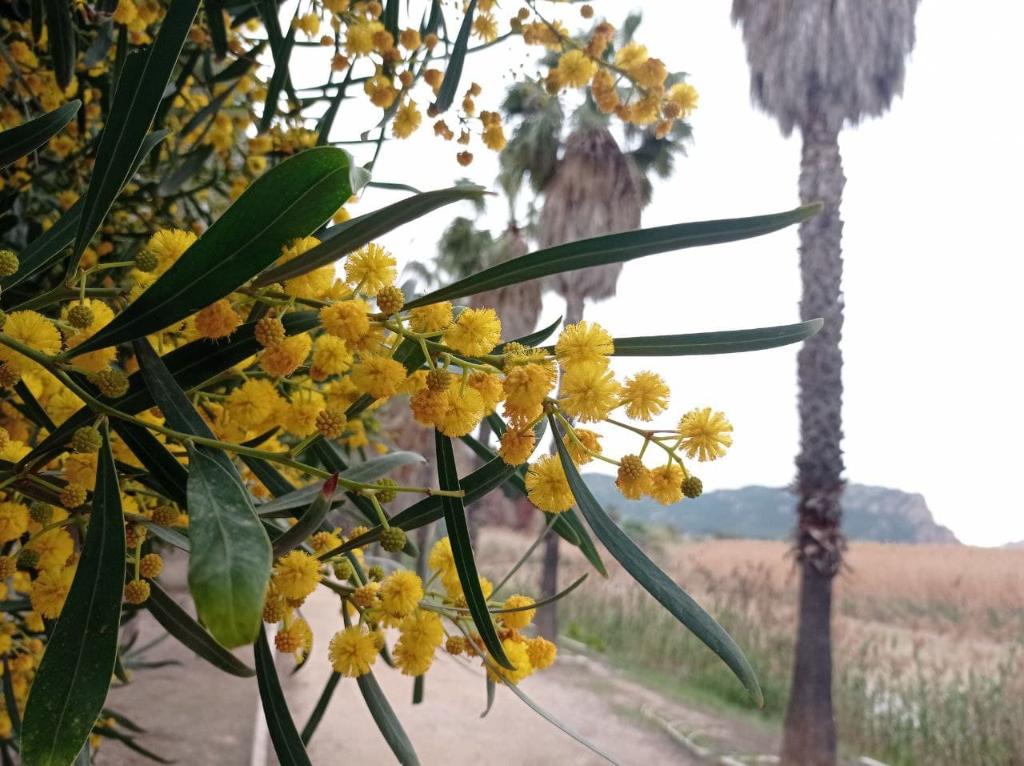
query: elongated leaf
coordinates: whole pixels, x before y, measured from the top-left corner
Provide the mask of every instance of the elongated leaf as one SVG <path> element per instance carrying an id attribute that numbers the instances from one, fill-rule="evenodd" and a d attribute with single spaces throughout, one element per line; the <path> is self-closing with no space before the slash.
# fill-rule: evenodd
<path id="1" fill-rule="evenodd" d="M 65 89 L 71 84 L 76 57 L 76 47 L 70 0 L 44 0 L 47 21 L 48 43 L 49 50 L 53 58 L 55 78 L 60 89 Z"/>
<path id="2" fill-rule="evenodd" d="M 151 594 L 145 605 L 160 625 L 172 636 L 197 655 L 215 667 L 229 674 L 240 677 L 252 677 L 256 671 L 248 666 L 222 645 L 169 595 L 156 582 L 151 582 Z"/>
<path id="3" fill-rule="evenodd" d="M 38 402 L 24 381 L 19 381 L 15 386 L 15 391 L 23 403 L 24 408 L 22 411 L 28 418 L 34 424 L 51 432 L 55 430 L 55 426 L 49 415 L 45 410 Z"/>
<path id="4" fill-rule="evenodd" d="M 198 9 L 199 0 L 173 0 L 169 6 L 154 43 L 147 51 L 129 55 L 120 74 L 111 109 L 99 141 L 93 173 L 85 198 L 71 262 L 72 267 L 76 266 L 82 254 L 109 211 L 115 199 L 131 175 L 133 165 L 160 104 L 163 91 L 167 84 Z"/>
<path id="5" fill-rule="evenodd" d="M 134 516 L 132 520 L 146 527 L 153 536 L 179 549 L 187 552 L 190 551 L 191 547 L 188 537 L 178 530 L 160 525 L 145 517 L 141 516 Z"/>
<path id="6" fill-rule="evenodd" d="M 245 464 L 274 497 L 279 497 L 294 491 L 294 487 L 269 461 L 254 457 L 244 455 L 240 457 Z"/>
<path id="7" fill-rule="evenodd" d="M 11 731 L 16 739 L 20 739 L 21 735 L 21 720 L 19 706 L 14 692 L 9 660 L 8 656 L 5 654 L 3 658 L 3 696 L 6 709 L 11 725 Z"/>
<path id="8" fill-rule="evenodd" d="M 319 698 L 308 720 L 301 733 L 301 739 L 304 744 L 308 745 L 327 709 L 331 698 L 341 678 L 341 674 L 336 672 L 332 671 Z"/>
<path id="9" fill-rule="evenodd" d="M 815 319 L 795 324 L 743 330 L 643 337 L 619 338 L 614 339 L 614 356 L 672 356 L 721 354 L 763 350 L 797 343 L 817 333 L 823 324 L 823 320 Z"/>
<path id="10" fill-rule="evenodd" d="M 556 445 L 561 462 L 578 507 L 597 537 L 630 575 L 679 621 L 721 658 L 734 673 L 759 705 L 763 705 L 763 695 L 752 667 L 734 640 L 714 619 L 660 569 L 654 563 L 618 526 L 608 515 L 596 500 L 580 476 L 561 438 L 556 425 L 552 422 Z"/>
<path id="11" fill-rule="evenodd" d="M 272 743 L 281 766 L 311 766 L 311 762 L 293 721 L 277 675 L 265 631 L 261 626 L 255 649 L 255 662 L 259 691 L 265 718 Z"/>
<path id="12" fill-rule="evenodd" d="M 35 239 L 23 250 L 19 253 L 20 266 L 18 272 L 0 282 L 5 292 L 40 273 L 54 266 L 62 257 L 66 248 L 73 242 L 80 223 L 84 200 L 79 200 L 59 218 L 53 226 Z M 149 152 L 168 135 L 168 131 L 164 130 L 147 134 L 129 176 L 133 176 Z"/>
<path id="13" fill-rule="evenodd" d="M 0 170 L 42 146 L 63 129 L 74 118 L 81 106 L 81 101 L 76 99 L 65 104 L 52 111 L 0 133 Z"/>
<path id="14" fill-rule="evenodd" d="M 486 687 L 486 705 L 484 710 L 479 717 L 485 718 L 492 708 L 495 698 L 496 684 L 489 675 L 485 677 Z"/>
<path id="15" fill-rule="evenodd" d="M 333 475 L 325 481 L 310 505 L 295 524 L 274 540 L 272 546 L 275 557 L 283 555 L 302 543 L 305 539 L 317 531 L 331 507 L 337 482 L 337 475 Z"/>
<path id="16" fill-rule="evenodd" d="M 549 338 L 562 323 L 563 317 L 559 316 L 554 322 L 541 329 L 518 338 L 511 341 L 529 347 L 535 347 Z M 497 354 L 501 354 L 508 343 L 501 343 L 494 349 L 493 353 Z"/>
<path id="17" fill-rule="evenodd" d="M 270 129 L 277 111 L 278 103 L 281 93 L 284 88 L 289 76 L 289 63 L 295 40 L 296 30 L 295 26 L 290 26 L 281 46 L 279 53 L 275 52 L 275 63 L 274 70 L 269 83 L 262 117 L 259 126 L 259 132 L 263 133 Z"/>
<path id="18" fill-rule="evenodd" d="M 204 4 L 207 22 L 214 51 L 218 60 L 223 59 L 227 52 L 227 33 L 224 21 L 222 0 L 205 0 Z"/>
<path id="19" fill-rule="evenodd" d="M 403 766 L 418 766 L 419 761 L 412 744 L 383 693 L 373 674 L 370 672 L 357 677 L 357 683 L 368 708 L 375 722 L 399 763 Z"/>
<path id="20" fill-rule="evenodd" d="M 687 248 L 731 242 L 763 235 L 802 221 L 818 212 L 821 205 L 810 205 L 782 213 L 761 216 L 670 225 L 596 237 L 540 250 L 502 263 L 432 292 L 406 304 L 406 309 L 472 295 L 538 278 L 594 266 L 622 263 L 645 256 Z"/>
<path id="21" fill-rule="evenodd" d="M 344 469 L 338 474 L 342 478 L 367 483 L 386 475 L 397 468 L 406 465 L 425 462 L 424 458 L 417 453 L 405 451 L 396 451 Z M 308 506 L 320 492 L 320 485 L 310 485 L 276 498 L 259 506 L 258 511 L 261 516 L 276 515 Z M 333 501 L 337 502 L 345 499 L 345 490 L 335 490 Z"/>
<path id="22" fill-rule="evenodd" d="M 255 512 L 250 496 L 233 464 L 223 452 L 210 448 L 188 444 L 189 468 L 187 486 L 191 551 L 188 576 L 189 585 L 200 618 L 219 642 L 230 648 L 254 642 L 262 622 L 261 615 L 272 562 L 270 541 Z M 213 439 L 213 435 L 146 340 L 138 339 L 133 346 L 145 381 L 169 425 L 177 430 Z"/>
<path id="23" fill-rule="evenodd" d="M 113 425 L 115 431 L 156 481 L 165 496 L 182 507 L 187 504 L 187 470 L 148 429 L 133 423 L 122 420 L 114 420 Z"/>
<path id="24" fill-rule="evenodd" d="M 434 111 L 439 114 L 444 112 L 451 106 L 457 93 L 462 74 L 472 26 L 477 0 L 470 0 L 446 68 L 445 74 L 434 105 Z"/>
<path id="25" fill-rule="evenodd" d="M 383 17 L 385 28 L 392 36 L 393 41 L 397 43 L 399 36 L 399 26 L 400 0 L 387 0 Z"/>
<path id="26" fill-rule="evenodd" d="M 614 764 L 619 763 L 615 758 L 601 749 L 574 729 L 565 724 L 535 702 L 515 684 L 505 684 L 514 694 L 536 713 L 560 730 L 608 762 Z"/>
<path id="27" fill-rule="evenodd" d="M 293 278 L 334 262 L 338 259 L 404 224 L 417 219 L 443 206 L 462 200 L 478 198 L 485 193 L 481 187 L 471 186 L 458 186 L 450 188 L 423 193 L 349 220 L 327 230 L 319 245 L 286 263 L 271 269 L 260 275 L 254 283 L 261 286 Z"/>
<path id="28" fill-rule="evenodd" d="M 141 296 L 102 330 L 73 350 L 72 355 L 104 347 L 149 334 L 170 325 L 234 291 L 279 257 L 283 246 L 292 239 L 308 235 L 332 215 L 351 194 L 350 158 L 344 151 L 331 147 L 317 147 L 292 156 L 257 179 L 221 217 Z"/>
<path id="29" fill-rule="evenodd" d="M 191 546 L 188 581 L 200 617 L 220 643 L 231 648 L 254 642 L 261 624 L 263 604 L 270 577 L 272 559 L 270 542 L 254 511 L 247 491 L 230 461 L 221 452 L 190 445 L 188 490 Z"/>
<path id="30" fill-rule="evenodd" d="M 479 580 L 462 498 L 441 496 L 447 533 L 451 544 L 455 565 L 471 616 L 484 644 L 496 662 L 506 668 L 514 670 L 513 666 L 506 656 L 494 624 L 491 618 Z M 435 443 L 437 458 L 439 487 L 443 490 L 456 490 L 460 488 L 451 440 L 435 430 Z"/>
<path id="31" fill-rule="evenodd" d="M 158 193 L 162 195 L 171 195 L 176 193 L 198 172 L 205 166 L 213 152 L 213 147 L 208 145 L 199 148 L 182 158 L 181 162 L 163 178 L 158 186 Z"/>
<path id="32" fill-rule="evenodd" d="M 73 761 L 85 743 L 103 707 L 115 665 L 125 568 L 125 536 L 118 481 L 107 429 L 104 425 L 89 527 L 78 566 L 65 605 L 48 644 L 30 693 L 23 722 L 22 759 L 29 766 L 65 766 Z"/>

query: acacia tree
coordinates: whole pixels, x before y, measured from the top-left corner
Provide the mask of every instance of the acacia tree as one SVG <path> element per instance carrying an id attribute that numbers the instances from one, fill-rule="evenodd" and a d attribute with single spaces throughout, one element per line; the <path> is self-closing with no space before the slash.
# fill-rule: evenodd
<path id="1" fill-rule="evenodd" d="M 840 566 L 844 544 L 841 528 L 843 475 L 842 436 L 842 355 L 840 344 L 843 323 L 841 199 L 845 182 L 838 138 L 843 127 L 886 112 L 903 87 L 906 59 L 914 44 L 914 17 L 919 0 L 863 0 L 859 2 L 822 2 L 818 0 L 733 0 L 732 17 L 742 28 L 750 70 L 753 101 L 777 119 L 784 136 L 799 130 L 802 141 L 799 193 L 802 201 L 824 203 L 822 214 L 800 225 L 801 318 L 823 317 L 824 329 L 802 347 L 797 358 L 801 448 L 797 458 L 798 524 L 795 544 L 801 575 L 798 631 L 790 697 L 786 717 L 783 758 L 786 763 L 812 765 L 836 763 L 836 734 L 831 695 L 832 670 L 831 637 L 832 581 Z"/>

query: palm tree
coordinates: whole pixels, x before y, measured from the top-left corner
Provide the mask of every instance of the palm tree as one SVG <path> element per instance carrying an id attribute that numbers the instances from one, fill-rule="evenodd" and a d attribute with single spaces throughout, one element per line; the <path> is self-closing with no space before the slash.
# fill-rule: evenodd
<path id="1" fill-rule="evenodd" d="M 906 58 L 914 44 L 914 17 L 919 0 L 733 0 L 732 19 L 741 26 L 750 67 L 752 100 L 777 119 L 784 136 L 799 128 L 802 140 L 799 193 L 803 203 L 822 201 L 823 212 L 800 226 L 800 257 L 802 281 L 801 318 L 824 317 L 823 331 L 806 341 L 798 355 L 798 371 L 801 448 L 797 460 L 798 522 L 796 549 L 801 575 L 799 618 L 791 692 L 787 711 L 782 756 L 785 763 L 816 766 L 836 763 L 836 735 L 831 696 L 831 627 L 832 581 L 839 568 L 844 544 L 840 527 L 844 464 L 841 447 L 842 359 L 840 345 L 843 316 L 840 202 L 845 181 L 838 141 L 843 126 L 885 113 L 903 86 Z"/>

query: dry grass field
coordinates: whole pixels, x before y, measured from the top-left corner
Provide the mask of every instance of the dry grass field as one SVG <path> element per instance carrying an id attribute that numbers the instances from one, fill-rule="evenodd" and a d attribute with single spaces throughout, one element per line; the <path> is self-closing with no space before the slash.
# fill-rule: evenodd
<path id="1" fill-rule="evenodd" d="M 896 545 L 852 543 L 836 591 L 835 695 L 842 741 L 849 754 L 868 755 L 890 764 L 1024 764 L 1024 608 L 1024 550 L 990 550 L 964 546 Z M 652 685 L 711 706 L 742 710 L 777 724 L 785 708 L 795 622 L 796 576 L 784 542 L 735 540 L 684 541 L 660 532 L 631 529 L 647 551 L 733 634 L 757 668 L 768 699 L 763 711 L 756 711 L 717 659 L 686 634 L 618 569 L 611 565 L 610 583 L 588 582 L 561 604 L 561 630 Z M 481 559 L 514 561 L 530 541 L 512 533 L 488 530 Z M 563 585 L 587 567 L 570 554 L 562 575 Z M 530 582 L 537 572 L 524 570 L 522 580 Z"/>

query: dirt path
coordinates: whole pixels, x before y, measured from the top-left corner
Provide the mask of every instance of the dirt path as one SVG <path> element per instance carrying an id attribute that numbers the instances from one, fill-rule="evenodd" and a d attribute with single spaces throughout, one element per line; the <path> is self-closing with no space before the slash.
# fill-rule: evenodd
<path id="1" fill-rule="evenodd" d="M 535 714 L 508 690 L 499 687 L 492 713 L 480 719 L 486 698 L 481 669 L 442 655 L 427 676 L 425 703 L 411 705 L 412 680 L 378 663 L 374 673 L 426 766 L 472 764 L 596 764 L 604 761 Z M 709 743 L 728 742 L 731 753 L 772 752 L 776 743 L 754 728 L 677 704 L 618 676 L 602 664 L 564 651 L 556 666 L 525 681 L 522 688 L 538 704 L 615 757 L 621 764 L 694 764 L 701 763 L 650 716 L 675 723 L 675 729 Z M 149 731 L 140 741 L 162 755 L 183 764 L 257 766 L 276 763 L 271 746 L 259 753 L 259 701 L 255 680 L 231 678 L 196 659 L 171 639 L 153 649 L 151 659 L 178 659 L 183 665 L 144 672 L 138 683 L 113 691 L 109 706 L 128 715 Z M 345 762 L 387 764 L 395 761 L 370 716 L 354 682 L 343 679 L 308 750 L 316 766 Z M 291 658 L 281 658 L 279 673 L 299 728 L 304 724 L 329 675 L 325 644 L 339 623 L 335 600 L 325 593 L 312 599 L 303 611 L 318 640 L 306 669 L 290 676 Z M 108 744 L 96 763 L 130 765 L 151 763 L 115 744 Z M 145 625 L 144 634 L 158 634 L 156 625 Z"/>

